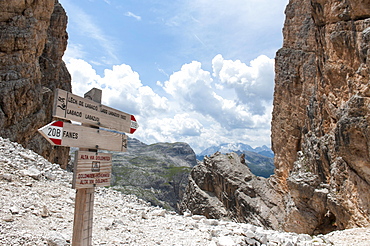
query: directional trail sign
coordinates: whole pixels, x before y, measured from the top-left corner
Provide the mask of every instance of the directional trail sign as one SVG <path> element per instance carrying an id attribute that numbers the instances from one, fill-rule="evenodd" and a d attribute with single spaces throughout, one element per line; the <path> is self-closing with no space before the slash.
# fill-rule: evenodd
<path id="1" fill-rule="evenodd" d="M 93 101 L 89 99 L 80 97 L 69 92 L 57 88 L 55 97 L 54 106 L 53 116 L 59 118 L 66 119 L 83 123 L 101 127 L 106 128 L 113 129 L 122 132 L 130 133 L 134 133 L 139 126 L 134 116 L 109 107 Z"/>
<path id="2" fill-rule="evenodd" d="M 112 153 L 98 153 L 98 149 L 125 152 L 127 147 L 127 136 L 119 132 L 134 133 L 139 126 L 134 116 L 109 107 L 101 104 L 101 90 L 94 88 L 85 94 L 84 98 L 60 89 L 56 89 L 53 110 L 53 117 L 82 123 L 82 126 L 61 121 L 54 121 L 40 128 L 39 132 L 53 145 L 73 147 L 78 147 L 81 149 L 76 152 L 72 187 L 76 189 L 75 209 L 74 218 L 72 242 L 72 246 L 88 246 L 92 245 L 92 236 L 94 193 L 95 187 L 109 186 L 111 181 L 112 161 Z M 116 131 L 109 131 L 106 129 L 112 129 Z M 91 97 L 92 101 L 86 97 Z"/>
<path id="3" fill-rule="evenodd" d="M 95 128 L 91 128 L 83 126 L 60 121 L 54 121 L 39 129 L 39 132 L 53 145 L 84 148 L 93 149 L 103 149 L 107 150 L 125 152 L 127 148 L 127 135 Z"/>
<path id="4" fill-rule="evenodd" d="M 75 165 L 75 167 L 72 184 L 72 188 L 78 189 L 85 188 L 90 188 L 99 187 L 110 186 L 111 177 L 112 159 L 112 153 L 97 153 L 86 151 L 77 151 L 75 158 L 77 161 L 78 165 Z"/>

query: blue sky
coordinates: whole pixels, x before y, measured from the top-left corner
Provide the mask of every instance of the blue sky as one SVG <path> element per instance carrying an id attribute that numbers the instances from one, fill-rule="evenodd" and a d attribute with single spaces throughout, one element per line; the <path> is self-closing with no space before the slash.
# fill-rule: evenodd
<path id="1" fill-rule="evenodd" d="M 282 30 L 284 19 L 284 9 L 289 0 L 175 0 L 171 1 L 159 0 L 60 0 L 68 15 L 68 47 L 64 59 L 72 76 L 72 85 L 73 93 L 81 95 L 93 87 L 101 88 L 103 92 L 103 103 L 136 116 L 140 127 L 132 136 L 148 144 L 158 142 L 188 142 L 197 153 L 212 145 L 241 142 L 253 146 L 270 145 L 270 127 L 274 78 L 274 59 L 276 51 L 282 46 Z"/>

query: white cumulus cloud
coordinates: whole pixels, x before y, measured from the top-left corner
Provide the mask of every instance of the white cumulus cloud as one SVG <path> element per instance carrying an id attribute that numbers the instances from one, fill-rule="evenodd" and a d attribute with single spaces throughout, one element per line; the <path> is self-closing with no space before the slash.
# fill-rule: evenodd
<path id="1" fill-rule="evenodd" d="M 102 102 L 110 106 L 131 114 L 144 115 L 150 116 L 154 114 L 158 114 L 167 110 L 168 106 L 167 98 L 159 96 L 149 87 L 142 84 L 139 77 L 139 74 L 133 71 L 130 66 L 125 64 L 113 66 L 112 69 L 105 69 L 103 77 L 99 76 L 89 63 L 80 59 L 71 59 L 66 63 L 69 71 L 72 77 L 72 86 L 73 92 L 79 95 L 82 95 L 93 87 L 99 88 L 103 90 Z"/>
<path id="2" fill-rule="evenodd" d="M 266 109 L 266 105 L 272 104 L 274 84 L 274 60 L 262 55 L 250 62 L 250 66 L 247 65 L 238 60 L 234 61 L 230 60 L 226 60 L 220 55 L 216 55 L 212 62 L 214 76 L 219 79 L 220 83 L 227 88 L 235 90 L 238 100 L 248 107 L 251 113 L 261 115 L 265 114 Z"/>
<path id="3" fill-rule="evenodd" d="M 143 84 L 138 73 L 126 64 L 116 65 L 104 70 L 104 75 L 100 76 L 88 62 L 80 59 L 70 59 L 66 62 L 68 69 L 72 76 L 72 87 L 75 94 L 82 95 L 93 87 L 103 89 L 103 103 L 119 110 L 135 115 L 140 126 L 133 136 L 146 143 L 183 141 L 188 143 L 198 152 L 214 144 L 219 144 L 225 142 L 244 142 L 256 146 L 269 145 L 271 113 L 272 109 L 273 73 L 273 60 L 265 56 L 261 56 L 250 62 L 249 66 L 239 61 L 226 60 L 220 55 L 216 55 L 212 61 L 213 67 L 213 72 L 202 69 L 202 63 L 195 61 L 183 65 L 180 70 L 173 73 L 166 82 L 158 82 L 155 89 Z M 161 95 L 155 92 L 161 92 Z"/>

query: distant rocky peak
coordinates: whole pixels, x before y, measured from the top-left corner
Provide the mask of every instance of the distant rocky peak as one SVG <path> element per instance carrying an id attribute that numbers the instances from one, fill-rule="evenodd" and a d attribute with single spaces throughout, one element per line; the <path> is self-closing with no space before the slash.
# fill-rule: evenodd
<path id="1" fill-rule="evenodd" d="M 128 137 L 128 149 L 127 151 L 139 149 L 146 146 L 148 145 L 135 138 Z"/>
<path id="2" fill-rule="evenodd" d="M 209 156 L 217 152 L 219 152 L 223 154 L 234 152 L 239 152 L 248 151 L 258 153 L 265 155 L 264 153 L 259 153 L 264 151 L 268 152 L 268 157 L 272 157 L 273 153 L 270 148 L 269 148 L 265 145 L 261 146 L 263 147 L 258 147 L 254 148 L 247 144 L 241 143 L 223 143 L 217 146 L 212 146 L 206 149 L 196 156 Z"/>
<path id="3" fill-rule="evenodd" d="M 227 153 L 237 151 L 244 151 L 242 150 L 252 151 L 254 150 L 250 145 L 241 143 L 225 143 L 220 145 L 220 152 L 223 153 Z"/>
<path id="4" fill-rule="evenodd" d="M 271 151 L 271 148 L 267 147 L 268 146 L 264 145 L 261 147 L 256 147 L 254 150 L 258 152 L 261 151 Z"/>

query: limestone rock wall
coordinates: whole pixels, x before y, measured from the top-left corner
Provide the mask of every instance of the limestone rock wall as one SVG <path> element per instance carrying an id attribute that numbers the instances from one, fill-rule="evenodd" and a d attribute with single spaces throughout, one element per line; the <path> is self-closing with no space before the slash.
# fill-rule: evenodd
<path id="1" fill-rule="evenodd" d="M 370 226 L 370 35 L 370 0 L 290 0 L 285 12 L 286 19 L 283 31 L 284 37 L 283 47 L 276 53 L 275 72 L 276 72 L 272 126 L 272 148 L 275 153 L 275 174 L 266 180 L 252 176 L 246 165 L 223 155 L 207 157 L 204 162 L 193 169 L 183 204 L 184 210 L 188 209 L 197 214 L 203 214 L 211 218 L 226 217 L 267 227 L 300 233 L 317 234 L 348 228 L 366 226 Z"/>
<path id="2" fill-rule="evenodd" d="M 21 143 L 24 147 L 29 148 L 44 156 L 53 162 L 57 162 L 63 166 L 67 164 L 68 148 L 58 147 L 52 148 L 50 144 L 42 138 L 37 129 L 53 120 L 51 114 L 55 87 L 71 91 L 70 76 L 62 59 L 67 43 L 67 35 L 66 31 L 67 19 L 66 13 L 57 0 L 40 0 L 36 1 L 30 0 L 5 0 L 0 2 L 0 132 L 1 136 Z"/>
<path id="3" fill-rule="evenodd" d="M 319 0 L 291 0 L 286 9 L 286 19 L 283 31 L 284 37 L 283 47 L 277 52 L 275 70 L 276 74 L 272 128 L 272 147 L 275 154 L 276 171 L 272 180 L 280 185 L 280 189 L 286 194 L 286 217 L 285 230 L 308 233 L 316 233 L 359 226 L 368 226 L 370 222 L 370 143 L 370 0 L 327 1 Z"/>
<path id="4" fill-rule="evenodd" d="M 189 178 L 189 182 L 181 206 L 181 210 L 186 211 L 188 210 L 195 214 L 205 215 L 207 218 L 220 219 L 220 218 L 234 220 L 241 222 L 249 223 L 269 229 L 281 230 L 284 222 L 284 206 L 282 194 L 275 190 L 269 179 L 255 176 L 245 164 L 245 160 L 234 153 L 224 155 L 218 152 L 209 157 L 205 157 L 202 163 L 194 167 Z"/>

